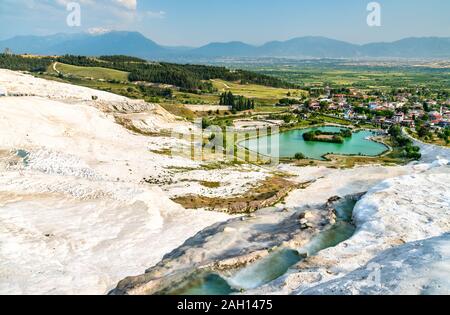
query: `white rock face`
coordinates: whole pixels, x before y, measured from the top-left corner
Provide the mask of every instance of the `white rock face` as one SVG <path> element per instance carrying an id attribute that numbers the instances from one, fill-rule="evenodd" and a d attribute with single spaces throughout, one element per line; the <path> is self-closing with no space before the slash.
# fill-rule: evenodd
<path id="1" fill-rule="evenodd" d="M 145 269 L 161 260 L 163 256 L 206 227 L 229 218 L 226 214 L 198 211 L 188 211 L 171 201 L 159 187 L 141 183 L 144 177 L 167 175 L 169 167 L 198 167 L 198 163 L 182 158 L 172 158 L 150 152 L 175 144 L 173 139 L 162 137 L 146 137 L 133 134 L 115 122 L 113 117 L 100 111 L 87 101 L 93 93 L 104 101 L 123 101 L 123 97 L 88 89 L 59 84 L 0 69 L 0 84 L 7 86 L 8 90 L 40 95 L 24 97 L 0 97 L 0 294 L 104 294 L 116 286 L 118 281 L 128 276 L 142 274 Z M 150 112 L 151 121 L 165 123 L 164 117 Z"/>
<path id="2" fill-rule="evenodd" d="M 31 96 L 37 96 L 59 100 L 92 101 L 92 96 L 97 96 L 99 101 L 114 102 L 127 102 L 130 100 L 125 97 L 110 93 L 79 86 L 36 78 L 30 75 L 14 71 L 4 69 L 0 69 L 0 86 L 3 86 L 7 90 L 9 95 L 19 94 L 21 95 L 25 94 Z"/>

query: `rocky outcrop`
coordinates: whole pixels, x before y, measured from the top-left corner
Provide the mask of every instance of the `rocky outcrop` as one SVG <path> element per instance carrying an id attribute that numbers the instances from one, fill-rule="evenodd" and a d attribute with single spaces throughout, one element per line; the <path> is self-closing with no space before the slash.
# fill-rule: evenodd
<path id="1" fill-rule="evenodd" d="M 213 211 L 224 212 L 231 214 L 246 214 L 255 212 L 259 210 L 273 206 L 278 203 L 292 191 L 299 188 L 303 189 L 312 183 L 309 182 L 299 184 L 276 176 L 262 181 L 259 187 L 248 193 L 240 197 L 220 198 L 222 199 L 191 195 L 183 196 L 172 199 L 178 203 L 189 209 L 194 209 L 205 208 Z"/>

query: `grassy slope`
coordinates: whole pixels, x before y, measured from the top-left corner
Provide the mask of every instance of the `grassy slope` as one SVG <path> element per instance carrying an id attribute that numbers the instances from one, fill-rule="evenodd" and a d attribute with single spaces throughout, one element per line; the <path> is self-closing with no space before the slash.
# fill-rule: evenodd
<path id="1" fill-rule="evenodd" d="M 64 64 L 59 63 L 56 65 L 56 69 L 64 74 L 69 75 L 73 75 L 78 77 L 91 78 L 99 80 L 99 79 L 110 80 L 127 81 L 129 73 L 112 69 L 97 67 L 83 67 Z M 53 71 L 53 64 L 48 71 Z"/>
<path id="2" fill-rule="evenodd" d="M 260 85 L 250 84 L 246 84 L 244 85 L 232 82 L 220 80 L 212 80 L 213 84 L 221 93 L 226 91 L 230 91 L 234 94 L 256 99 L 277 101 L 282 98 L 286 98 L 288 93 L 290 92 L 292 97 L 301 97 L 307 94 L 305 91 L 293 89 L 288 89 L 268 87 Z"/>

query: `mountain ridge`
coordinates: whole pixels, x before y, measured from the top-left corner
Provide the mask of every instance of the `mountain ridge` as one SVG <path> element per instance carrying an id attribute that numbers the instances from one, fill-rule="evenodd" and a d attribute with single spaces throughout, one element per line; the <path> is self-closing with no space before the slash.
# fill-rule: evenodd
<path id="1" fill-rule="evenodd" d="M 46 36 L 17 36 L 0 42 L 0 50 L 10 48 L 15 53 L 23 54 L 56 55 L 68 54 L 87 55 L 113 55 L 117 54 L 133 56 L 148 59 L 169 59 L 186 57 L 197 58 L 242 57 L 281 57 L 304 58 L 377 58 L 381 57 L 420 58 L 450 58 L 450 37 L 410 37 L 391 42 L 377 42 L 360 45 L 320 36 L 310 36 L 298 37 L 283 41 L 271 41 L 259 46 L 248 44 L 240 41 L 220 42 L 213 42 L 200 47 L 173 47 L 160 45 L 138 32 L 120 31 L 112 31 L 100 34 L 78 33 L 66 34 L 62 33 Z"/>

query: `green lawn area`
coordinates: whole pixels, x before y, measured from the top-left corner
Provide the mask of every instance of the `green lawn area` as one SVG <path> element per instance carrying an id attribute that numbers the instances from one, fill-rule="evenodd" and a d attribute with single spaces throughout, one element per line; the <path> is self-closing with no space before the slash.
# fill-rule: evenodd
<path id="1" fill-rule="evenodd" d="M 263 101 L 267 101 L 276 102 L 283 98 L 287 98 L 288 93 L 290 93 L 291 97 L 294 98 L 305 96 L 307 95 L 307 92 L 302 90 L 292 89 L 276 88 L 253 84 L 245 84 L 245 85 L 227 81 L 219 80 L 211 80 L 214 86 L 218 89 L 220 93 L 227 91 L 231 91 L 234 95 L 241 95 L 250 98 Z"/>
<path id="2" fill-rule="evenodd" d="M 101 79 L 105 80 L 109 80 L 128 81 L 128 77 L 129 73 L 113 69 L 104 68 L 100 67 L 83 67 L 70 65 L 59 63 L 56 64 L 56 69 L 65 75 L 71 75 L 84 78 L 92 78 L 97 80 Z M 49 70 L 54 73 L 53 65 L 51 65 Z"/>
<path id="3" fill-rule="evenodd" d="M 184 104 L 203 105 L 218 105 L 219 101 L 219 97 L 218 95 L 208 94 L 197 94 L 184 92 L 180 92 L 175 90 L 173 91 L 174 99 L 172 102 Z"/>

